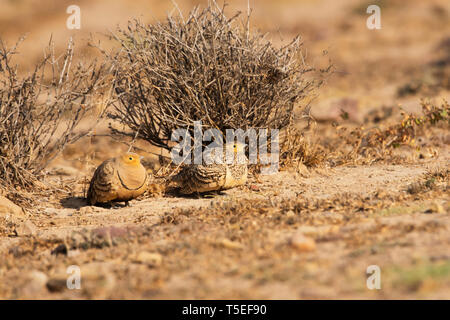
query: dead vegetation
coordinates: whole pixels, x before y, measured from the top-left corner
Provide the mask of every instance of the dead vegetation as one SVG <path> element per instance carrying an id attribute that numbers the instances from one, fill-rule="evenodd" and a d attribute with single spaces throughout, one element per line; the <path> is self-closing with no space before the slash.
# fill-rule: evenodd
<path id="1" fill-rule="evenodd" d="M 109 56 L 116 67 L 115 85 L 119 102 L 109 114 L 110 118 L 119 122 L 124 127 L 112 126 L 112 133 L 141 138 L 157 146 L 168 149 L 174 146 L 170 142 L 173 131 L 182 128 L 193 132 L 194 121 L 202 121 L 203 129 L 216 128 L 224 134 L 226 129 L 238 129 L 261 128 L 278 129 L 286 127 L 291 121 L 294 106 L 311 95 L 322 82 L 321 77 L 312 77 L 314 69 L 306 65 L 301 52 L 302 43 L 299 37 L 281 48 L 276 48 L 263 35 L 250 30 L 250 13 L 245 19 L 239 20 L 239 13 L 229 19 L 215 1 L 211 1 L 204 10 L 194 9 L 186 19 L 181 14 L 175 17 L 169 17 L 166 22 L 146 25 L 137 20 L 130 22 L 127 29 L 120 29 L 113 37 L 123 48 L 119 54 Z M 321 72 L 331 71 L 329 67 Z"/>
<path id="2" fill-rule="evenodd" d="M 298 168 L 301 163 L 307 167 L 316 167 L 322 164 L 327 156 L 326 149 L 316 141 L 312 142 L 311 139 L 307 139 L 299 130 L 290 126 L 286 131 L 286 135 L 281 144 L 280 157 L 280 164 L 282 168 Z"/>
<path id="3" fill-rule="evenodd" d="M 409 194 L 416 195 L 430 191 L 435 190 L 441 189 L 442 192 L 448 192 L 449 187 L 450 175 L 450 170 L 446 168 L 441 168 L 430 171 L 424 177 L 422 177 L 417 181 L 409 185 L 406 190 Z"/>
<path id="4" fill-rule="evenodd" d="M 20 41 L 14 47 L 8 48 L 4 41 L 0 42 L 0 181 L 3 186 L 32 188 L 40 186 L 36 183 L 38 177 L 51 160 L 57 156 L 65 146 L 88 134 L 111 100 L 109 90 L 110 84 L 107 80 L 105 63 L 98 64 L 95 60 L 85 65 L 81 62 L 76 64 L 73 60 L 74 52 L 74 43 L 70 41 L 66 50 L 61 56 L 57 56 L 54 51 L 54 46 L 51 40 L 43 58 L 28 75 L 20 75 L 13 58 L 18 52 Z M 92 124 L 83 130 L 78 130 L 80 123 L 88 117 Z"/>
<path id="5" fill-rule="evenodd" d="M 381 130 L 377 128 L 366 134 L 364 138 L 361 142 L 360 149 L 378 147 L 385 149 L 391 147 L 397 147 L 401 145 L 411 145 L 416 137 L 418 136 L 418 131 L 427 127 L 438 125 L 443 121 L 443 125 L 448 127 L 450 124 L 450 116 L 449 118 L 450 108 L 448 102 L 444 100 L 442 104 L 439 106 L 422 101 L 422 115 L 419 116 L 411 114 L 403 113 L 403 118 L 400 123 L 390 126 L 387 129 Z"/>
<path id="6" fill-rule="evenodd" d="M 288 225 L 332 222 L 337 218 L 331 214 L 321 218 L 316 214 L 322 212 L 343 214 L 351 220 L 358 219 L 354 214 L 358 214 L 360 218 L 369 216 L 375 212 L 392 207 L 399 203 L 407 201 L 412 203 L 413 201 L 431 199 L 445 195 L 449 188 L 450 176 L 448 168 L 438 168 L 430 171 L 421 176 L 417 177 L 415 182 L 409 185 L 405 189 L 395 193 L 389 193 L 381 189 L 365 195 L 358 195 L 351 193 L 339 193 L 332 197 L 321 199 L 312 199 L 305 197 L 283 199 L 276 201 L 272 199 L 229 201 L 218 203 L 213 207 L 209 208 L 209 214 L 214 217 L 221 217 L 228 220 L 248 219 L 248 216 L 264 215 L 273 219 L 275 223 L 280 223 Z M 204 209 L 177 209 L 164 215 L 161 219 L 161 224 L 178 224 L 185 220 L 204 215 Z"/>
<path id="7" fill-rule="evenodd" d="M 421 100 L 422 114 L 418 115 L 401 111 L 401 119 L 393 121 L 394 115 L 391 109 L 383 109 L 386 114 L 382 116 L 376 115 L 363 126 L 335 125 L 330 124 L 321 131 L 311 131 L 311 135 L 307 138 L 304 132 L 289 127 L 281 144 L 280 163 L 283 168 L 296 167 L 301 163 L 307 167 L 329 166 L 333 167 L 338 165 L 353 164 L 371 164 L 379 162 L 389 163 L 407 161 L 395 151 L 401 147 L 406 147 L 413 150 L 419 148 L 417 141 L 428 132 L 434 130 L 448 130 L 450 126 L 450 106 L 445 100 L 439 105 Z"/>

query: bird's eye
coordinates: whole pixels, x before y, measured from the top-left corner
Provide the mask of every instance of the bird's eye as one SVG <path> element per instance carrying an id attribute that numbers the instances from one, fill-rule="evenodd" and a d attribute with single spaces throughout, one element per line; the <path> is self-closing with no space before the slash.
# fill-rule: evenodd
<path id="1" fill-rule="evenodd" d="M 130 162 L 132 160 L 134 159 L 131 157 L 129 157 Z"/>

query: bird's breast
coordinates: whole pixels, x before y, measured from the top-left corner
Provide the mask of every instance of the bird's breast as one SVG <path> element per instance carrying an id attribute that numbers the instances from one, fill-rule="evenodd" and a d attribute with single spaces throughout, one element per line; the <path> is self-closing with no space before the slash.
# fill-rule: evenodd
<path id="1" fill-rule="evenodd" d="M 124 168 L 122 167 L 118 169 L 118 176 L 121 183 L 124 188 L 128 190 L 137 190 L 142 188 L 145 184 L 147 179 L 147 175 L 146 171 L 144 167 L 136 168 Z"/>

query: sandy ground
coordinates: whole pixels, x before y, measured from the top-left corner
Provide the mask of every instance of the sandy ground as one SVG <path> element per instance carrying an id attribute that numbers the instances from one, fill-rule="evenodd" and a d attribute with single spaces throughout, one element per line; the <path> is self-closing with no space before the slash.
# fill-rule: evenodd
<path id="1" fill-rule="evenodd" d="M 246 186 L 203 198 L 147 194 L 127 207 L 104 208 L 87 206 L 83 198 L 86 181 L 100 162 L 125 150 L 127 146 L 103 137 L 89 139 L 69 147 L 48 168 L 46 180 L 57 189 L 34 198 L 31 207 L 24 206 L 25 214 L 12 224 L 2 219 L 0 238 L 0 298 L 14 299 L 31 298 L 71 298 L 177 299 L 192 298 L 215 299 L 299 299 L 354 298 L 385 299 L 450 299 L 450 212 L 447 176 L 417 193 L 408 192 L 410 186 L 425 181 L 430 172 L 444 171 L 450 164 L 449 127 L 445 124 L 429 132 L 419 133 L 416 146 L 402 149 L 404 160 L 360 161 L 335 165 L 328 161 L 317 167 L 283 171 L 271 176 L 251 175 Z M 448 16 L 450 9 L 447 1 L 411 1 L 406 8 L 402 1 L 382 1 L 382 30 L 372 31 L 365 28 L 367 1 L 270 1 L 253 2 L 256 27 L 270 32 L 275 42 L 282 42 L 297 33 L 302 34 L 309 55 L 318 66 L 322 63 L 321 52 L 326 49 L 338 71 L 329 79 L 312 105 L 318 124 L 318 131 L 336 127 L 383 127 L 385 122 L 365 121 L 373 112 L 389 107 L 415 112 L 420 111 L 420 98 L 428 98 L 437 104 L 450 97 L 448 88 L 432 66 L 433 61 L 449 58 L 446 43 L 450 34 Z M 51 32 L 62 43 L 72 33 L 64 29 L 66 4 L 63 0 L 50 7 L 37 8 L 26 3 L 0 0 L 4 13 L 0 17 L 0 36 L 10 42 L 25 31 L 32 31 L 23 48 L 23 69 L 39 56 Z M 141 15 L 150 22 L 162 17 L 172 7 L 156 1 L 116 1 L 112 3 L 80 1 L 85 23 L 76 38 L 81 39 L 91 31 L 104 31 L 132 16 Z M 81 290 L 70 290 L 66 287 L 67 267 L 77 265 L 81 272 Z M 369 265 L 378 265 L 381 271 L 381 290 L 369 290 L 366 285 Z M 247 8 L 240 1 L 230 1 L 230 11 Z M 419 88 L 401 96 L 401 88 L 416 88 L 410 83 L 422 83 Z M 179 1 L 183 11 L 200 1 Z M 144 151 L 149 160 L 148 167 L 151 171 L 157 157 Z M 314 141 L 325 145 L 330 136 L 326 134 Z M 157 150 L 140 141 L 140 148 L 153 152 Z M 349 120 L 340 119 L 341 108 L 349 114 Z M 397 115 L 385 121 L 399 121 Z M 105 133 L 105 125 L 97 133 Z"/>

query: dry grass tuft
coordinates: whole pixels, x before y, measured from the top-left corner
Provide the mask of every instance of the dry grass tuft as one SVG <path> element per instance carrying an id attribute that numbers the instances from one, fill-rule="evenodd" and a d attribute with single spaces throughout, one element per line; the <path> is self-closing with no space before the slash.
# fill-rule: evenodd
<path id="1" fill-rule="evenodd" d="M 364 140 L 361 146 L 366 148 L 378 146 L 384 148 L 391 147 L 396 147 L 402 145 L 408 145 L 412 143 L 416 137 L 418 130 L 426 126 L 432 126 L 436 125 L 440 122 L 450 124 L 450 116 L 449 118 L 450 108 L 448 102 L 444 100 L 441 106 L 437 106 L 423 101 L 421 102 L 422 106 L 423 116 L 418 116 L 404 113 L 402 121 L 384 130 L 373 130 L 364 136 Z"/>
<path id="2" fill-rule="evenodd" d="M 448 192 L 449 186 L 450 174 L 450 170 L 446 168 L 438 168 L 428 172 L 418 181 L 409 185 L 406 190 L 410 194 L 415 195 L 437 189 L 440 185 L 442 192 Z"/>
<path id="3" fill-rule="evenodd" d="M 301 163 L 307 167 L 317 167 L 323 163 L 327 156 L 325 148 L 319 144 L 308 140 L 298 129 L 289 127 L 287 130 L 285 139 L 282 141 L 280 149 L 280 163 L 281 167 L 286 168 L 290 167 L 293 168 L 298 168 Z"/>

